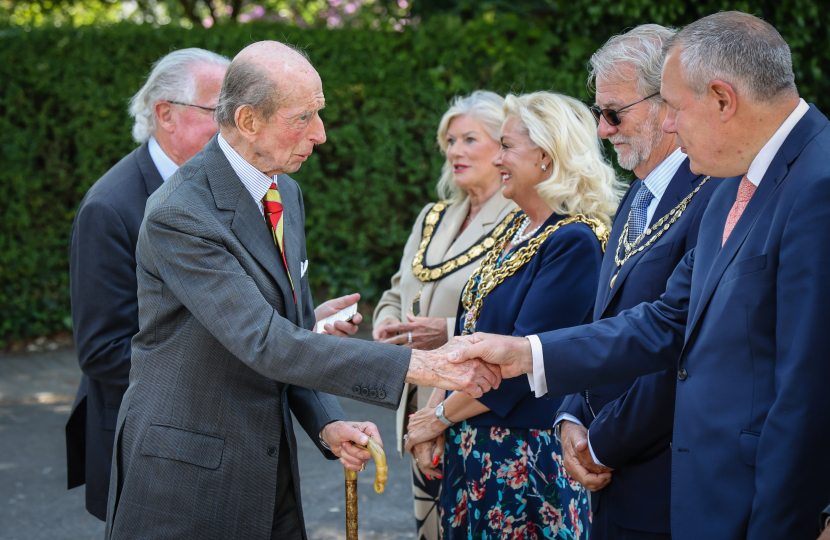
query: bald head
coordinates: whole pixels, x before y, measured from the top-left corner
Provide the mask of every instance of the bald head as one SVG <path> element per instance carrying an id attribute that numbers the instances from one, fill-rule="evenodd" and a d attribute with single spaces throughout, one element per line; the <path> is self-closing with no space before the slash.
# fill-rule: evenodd
<path id="1" fill-rule="evenodd" d="M 221 126 L 235 127 L 235 116 L 240 107 L 250 106 L 266 120 L 271 117 L 285 99 L 293 93 L 298 86 L 319 83 L 319 76 L 303 50 L 275 41 L 263 41 L 246 46 L 232 61 L 223 82 L 216 110 L 216 121 Z"/>

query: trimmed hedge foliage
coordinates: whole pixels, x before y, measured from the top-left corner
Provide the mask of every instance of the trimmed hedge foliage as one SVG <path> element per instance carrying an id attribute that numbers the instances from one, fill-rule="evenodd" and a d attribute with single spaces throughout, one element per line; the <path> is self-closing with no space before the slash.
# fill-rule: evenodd
<path id="1" fill-rule="evenodd" d="M 680 25 L 723 8 L 747 9 L 747 4 L 730 2 L 687 3 L 676 0 L 657 4 L 643 0 L 599 0 L 588 3 L 558 2 L 555 7 L 561 15 L 544 23 L 509 15 L 489 16 L 466 22 L 454 17 L 433 17 L 414 31 L 388 33 L 363 30 L 309 30 L 273 25 L 218 26 L 208 30 L 124 25 L 102 28 L 50 28 L 26 32 L 12 27 L 0 31 L 0 199 L 5 207 L 0 246 L 0 342 L 69 329 L 68 242 L 73 216 L 85 192 L 105 171 L 136 146 L 131 140 L 127 101 L 141 86 L 153 61 L 173 49 L 199 46 L 231 57 L 252 41 L 275 39 L 305 46 L 322 78 L 328 105 L 322 115 L 329 139 L 294 176 L 304 190 L 311 281 L 319 299 L 354 291 L 362 292 L 364 301 L 375 302 L 398 267 L 401 251 L 418 210 L 436 195 L 434 189 L 442 161 L 434 139 L 438 121 L 451 97 L 484 88 L 502 93 L 551 89 L 590 101 L 585 83 L 587 59 L 610 36 L 645 21 Z M 803 97 L 830 111 L 830 61 L 827 13 L 805 0 L 781 0 L 759 11 L 780 30 L 793 48 L 797 79 Z"/>

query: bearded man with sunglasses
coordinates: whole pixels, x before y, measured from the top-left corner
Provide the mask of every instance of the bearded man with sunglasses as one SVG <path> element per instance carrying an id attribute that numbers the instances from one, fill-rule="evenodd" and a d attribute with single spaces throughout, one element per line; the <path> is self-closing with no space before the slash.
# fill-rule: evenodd
<path id="1" fill-rule="evenodd" d="M 618 210 L 604 257 L 593 320 L 611 317 L 642 302 L 655 302 L 664 291 L 667 280 L 685 253 L 695 247 L 700 220 L 716 187 L 722 180 L 692 173 L 686 155 L 681 152 L 674 135 L 664 133 L 661 126 L 666 116 L 666 106 L 659 97 L 664 44 L 675 30 L 648 23 L 611 39 L 591 57 L 591 80 L 596 86 L 596 107 L 591 108 L 598 122 L 597 135 L 612 142 L 620 165 L 637 175 Z M 570 475 L 592 491 L 592 539 L 670 540 L 670 442 L 672 434 L 676 370 L 669 370 L 617 384 L 589 389 L 565 398 L 555 421 L 561 438 L 565 468 Z"/>

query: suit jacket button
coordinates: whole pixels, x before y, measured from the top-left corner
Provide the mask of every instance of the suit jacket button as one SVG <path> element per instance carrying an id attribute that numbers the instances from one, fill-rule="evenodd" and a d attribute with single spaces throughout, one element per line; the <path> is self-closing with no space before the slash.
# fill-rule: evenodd
<path id="1" fill-rule="evenodd" d="M 377 392 L 375 389 L 371 389 L 369 393 L 370 397 L 372 398 L 376 398 L 377 396 Z"/>
<path id="2" fill-rule="evenodd" d="M 272 445 L 273 446 L 269 446 L 267 450 L 268 455 L 272 457 L 276 455 L 278 451 L 277 447 Z"/>
<path id="3" fill-rule="evenodd" d="M 369 395 L 369 391 L 368 387 L 363 387 L 361 391 L 362 396 L 366 397 Z"/>
<path id="4" fill-rule="evenodd" d="M 678 378 L 680 381 L 684 381 L 688 378 L 688 374 L 687 369 L 683 368 L 678 371 Z"/>
<path id="5" fill-rule="evenodd" d="M 361 392 L 361 388 L 359 385 L 355 385 L 352 389 L 353 393 L 358 394 L 362 393 Z"/>
<path id="6" fill-rule="evenodd" d="M 385 391 L 381 390 L 378 390 L 377 395 L 378 398 L 382 400 L 383 399 L 385 399 L 386 395 Z"/>

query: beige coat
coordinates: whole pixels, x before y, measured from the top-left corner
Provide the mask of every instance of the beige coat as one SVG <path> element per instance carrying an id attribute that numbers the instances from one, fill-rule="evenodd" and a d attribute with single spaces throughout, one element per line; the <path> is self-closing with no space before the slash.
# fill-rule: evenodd
<path id="1" fill-rule="evenodd" d="M 440 280 L 423 283 L 412 273 L 412 262 L 422 238 L 422 227 L 424 218 L 434 203 L 430 203 L 423 208 L 418 217 L 405 247 L 399 270 L 391 279 L 391 288 L 383 294 L 373 316 L 373 323 L 376 327 L 380 322 L 388 318 L 405 321 L 414 297 L 421 290 L 420 307 L 422 317 L 447 318 L 448 339 L 454 335 L 457 309 L 461 293 L 469 278 L 480 262 L 481 258 Z M 455 238 L 469 211 L 470 197 L 448 208 L 425 255 L 425 264 L 431 266 L 439 264 L 456 256 L 468 249 L 480 238 L 494 229 L 516 205 L 513 201 L 504 198 L 499 190 L 485 205 L 459 237 Z M 406 411 L 406 405 L 410 385 L 406 385 L 401 403 L 397 412 L 397 442 L 399 452 L 403 452 L 404 419 L 414 411 Z M 418 409 L 427 405 L 432 389 L 427 387 L 420 387 L 418 391 Z"/>

